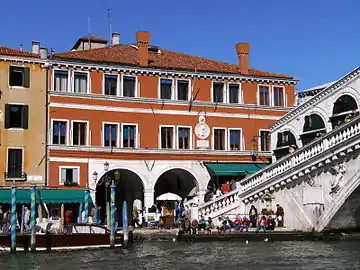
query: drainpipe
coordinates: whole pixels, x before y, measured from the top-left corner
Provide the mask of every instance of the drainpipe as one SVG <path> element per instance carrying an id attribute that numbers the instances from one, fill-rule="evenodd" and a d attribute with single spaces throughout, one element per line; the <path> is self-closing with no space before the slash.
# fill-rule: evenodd
<path id="1" fill-rule="evenodd" d="M 49 127 L 49 123 L 48 125 L 49 117 L 49 92 L 48 94 L 49 88 L 49 64 L 47 63 L 45 63 L 46 71 L 46 80 L 45 84 L 46 96 L 46 102 L 45 106 L 46 108 L 46 112 L 45 131 L 46 131 L 45 138 L 45 186 L 48 186 L 48 168 L 49 164 L 48 159 L 48 147 Z"/>

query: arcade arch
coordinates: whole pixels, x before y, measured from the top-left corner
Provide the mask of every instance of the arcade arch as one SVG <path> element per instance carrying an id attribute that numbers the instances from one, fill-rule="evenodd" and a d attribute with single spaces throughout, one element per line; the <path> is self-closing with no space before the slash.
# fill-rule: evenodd
<path id="1" fill-rule="evenodd" d="M 274 149 L 274 154 L 277 160 L 286 155 L 289 154 L 289 147 L 291 146 L 295 146 L 293 147 L 297 148 L 297 142 L 295 136 L 290 130 L 285 130 L 287 131 L 279 132 L 278 131 L 277 135 L 276 149 Z"/>
<path id="2" fill-rule="evenodd" d="M 303 132 L 300 137 L 302 141 L 302 144 L 305 145 L 309 143 L 315 139 L 321 136 L 326 133 L 326 128 L 325 123 L 320 115 L 314 113 L 307 116 L 305 116 L 305 120 L 303 128 Z"/>
<path id="3" fill-rule="evenodd" d="M 334 104 L 331 119 L 331 121 L 333 129 L 342 124 L 351 120 L 352 117 L 354 117 L 354 114 L 358 114 L 358 106 L 356 100 L 352 96 L 348 94 L 344 94 L 337 99 Z"/>

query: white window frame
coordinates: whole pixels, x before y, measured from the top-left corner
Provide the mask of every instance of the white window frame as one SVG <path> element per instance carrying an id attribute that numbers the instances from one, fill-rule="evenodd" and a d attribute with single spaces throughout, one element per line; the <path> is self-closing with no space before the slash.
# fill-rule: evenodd
<path id="1" fill-rule="evenodd" d="M 53 125 L 55 121 L 65 122 L 67 123 L 66 134 L 66 140 L 65 145 L 69 145 L 70 143 L 70 120 L 66 119 L 64 119 L 52 118 L 51 121 L 50 136 L 49 141 L 50 141 L 52 145 L 54 145 L 53 140 Z M 62 145 L 60 144 L 55 144 L 58 145 Z"/>
<path id="2" fill-rule="evenodd" d="M 10 83 L 10 67 L 8 70 L 8 76 L 7 81 L 9 90 L 10 89 L 25 89 L 25 87 L 23 86 L 11 86 Z M 8 67 L 12 66 L 13 67 L 18 67 L 25 68 L 30 66 L 22 65 L 14 65 L 12 64 Z"/>
<path id="3" fill-rule="evenodd" d="M 211 98 L 211 102 L 218 103 L 227 103 L 227 83 L 222 81 L 211 81 L 211 92 L 210 94 Z M 213 91 L 214 89 L 213 90 L 214 83 L 222 83 L 223 85 L 223 102 L 215 102 L 214 99 Z"/>
<path id="4" fill-rule="evenodd" d="M 243 103 L 242 88 L 242 84 L 237 82 L 228 82 L 226 85 L 226 87 L 227 91 L 226 89 L 227 98 L 226 96 L 227 102 L 229 104 L 241 104 Z M 235 84 L 239 86 L 238 101 L 238 103 L 230 103 L 230 88 L 229 90 L 230 84 L 234 84 L 235 86 Z"/>
<path id="5" fill-rule="evenodd" d="M 102 88 L 102 94 L 105 95 L 105 78 L 106 75 L 115 76 L 117 76 L 116 94 L 115 96 L 119 96 L 120 94 L 120 88 L 119 90 L 120 85 L 120 81 L 121 79 L 119 74 L 111 73 L 103 73 Z M 106 95 L 107 96 L 113 96 L 111 95 Z"/>
<path id="6" fill-rule="evenodd" d="M 120 88 L 119 93 L 121 97 L 129 98 L 133 98 L 132 97 L 128 97 L 123 95 L 123 91 L 124 87 L 123 83 L 124 81 L 124 77 L 134 77 L 135 79 L 135 90 L 134 88 L 135 93 L 133 94 L 135 94 L 134 98 L 135 98 L 139 97 L 138 90 L 138 76 L 134 75 L 125 74 L 121 74 L 120 83 Z"/>
<path id="7" fill-rule="evenodd" d="M 257 105 L 262 106 L 272 106 L 273 102 L 272 104 L 272 86 L 268 84 L 258 84 L 257 87 Z M 269 91 L 269 105 L 261 105 L 260 102 L 260 87 L 268 87 Z"/>
<path id="8" fill-rule="evenodd" d="M 228 139 L 227 128 L 223 127 L 213 127 L 212 130 L 212 148 L 210 148 L 214 151 L 226 151 L 228 150 Z M 215 139 L 215 131 L 216 129 L 223 130 L 225 130 L 225 136 L 224 134 L 225 139 L 224 146 L 225 144 L 225 149 L 223 150 L 219 150 L 217 149 L 215 150 L 215 143 L 214 145 Z"/>
<path id="9" fill-rule="evenodd" d="M 162 99 L 161 96 L 161 80 L 170 80 L 172 81 L 171 94 L 171 99 L 169 99 L 170 100 L 174 100 L 176 95 L 174 93 L 175 84 L 175 80 L 174 78 L 162 77 L 158 77 L 158 99 L 164 100 L 168 100 L 168 99 Z"/>
<path id="10" fill-rule="evenodd" d="M 261 133 L 262 131 L 266 131 L 269 132 L 270 140 L 269 151 L 271 151 L 271 133 L 270 129 L 259 129 L 258 138 L 258 151 L 260 152 L 264 152 L 261 149 Z"/>
<path id="11" fill-rule="evenodd" d="M 226 137 L 228 138 L 227 143 L 228 143 L 227 148 L 229 151 L 242 151 L 243 149 L 243 129 L 241 128 L 228 128 L 227 133 L 228 136 Z M 230 131 L 240 131 L 240 149 L 238 150 L 232 150 L 230 146 L 231 142 L 230 144 Z"/>
<path id="12" fill-rule="evenodd" d="M 24 156 L 25 158 L 24 151 L 24 147 L 16 147 L 10 146 L 6 148 L 6 162 L 5 166 L 6 172 L 8 172 L 8 168 L 9 154 L 9 149 L 21 149 L 22 151 L 22 168 L 21 172 L 25 172 L 24 163 L 25 165 Z"/>
<path id="13" fill-rule="evenodd" d="M 55 91 L 55 72 L 58 71 L 63 71 L 61 72 L 67 71 L 68 73 L 68 80 L 66 92 L 71 92 L 71 84 L 72 82 L 71 77 L 71 73 L 69 69 L 63 69 L 57 68 L 52 70 L 52 91 L 55 92 L 62 92 L 60 91 Z"/>
<path id="14" fill-rule="evenodd" d="M 78 170 L 77 177 L 78 181 L 77 184 L 80 185 L 80 166 L 61 166 L 57 167 L 59 168 L 59 185 L 62 185 L 63 187 L 64 183 L 61 183 L 61 173 L 62 169 L 76 169 Z"/>
<path id="15" fill-rule="evenodd" d="M 191 97 L 192 87 L 191 83 L 191 79 L 181 78 L 177 78 L 175 82 L 175 91 L 174 95 L 176 100 L 179 100 L 179 99 L 178 96 L 178 81 L 188 81 L 188 87 L 189 85 L 188 94 L 187 101 L 190 101 Z M 181 100 L 179 101 L 184 101 L 186 100 Z"/>
<path id="16" fill-rule="evenodd" d="M 158 148 L 161 149 L 165 150 L 172 149 L 176 149 L 177 145 L 176 138 L 177 138 L 176 133 L 176 126 L 174 125 L 160 125 L 159 128 L 158 144 Z M 172 148 L 162 148 L 161 145 L 161 141 L 162 137 L 161 130 L 162 127 L 168 127 L 173 128 L 173 143 Z"/>
<path id="17" fill-rule="evenodd" d="M 180 126 L 176 126 L 176 148 L 180 150 L 192 150 L 193 148 L 193 141 L 192 139 L 193 135 L 192 137 L 193 132 L 192 130 L 192 126 L 178 125 Z M 189 128 L 190 132 L 189 133 L 189 148 L 187 149 L 180 149 L 179 146 L 179 129 L 182 128 Z"/>
<path id="18" fill-rule="evenodd" d="M 82 146 L 89 146 L 89 120 L 71 120 L 70 138 L 70 140 L 71 145 L 74 145 L 73 142 L 73 128 L 74 122 L 82 123 L 86 123 L 87 127 L 86 125 L 86 138 L 85 145 L 75 145 L 81 147 Z"/>
<path id="19" fill-rule="evenodd" d="M 283 86 L 273 85 L 272 88 L 271 99 L 272 103 L 271 101 L 272 106 L 277 107 L 286 107 L 285 98 L 285 87 Z M 275 101 L 274 94 L 275 93 L 274 88 L 282 88 L 283 90 L 283 104 L 285 105 L 281 106 L 275 105 Z"/>
<path id="20" fill-rule="evenodd" d="M 71 79 L 71 92 L 74 93 L 75 93 L 74 89 L 75 77 L 75 73 L 82 73 L 87 74 L 87 90 L 85 94 L 88 94 L 91 93 L 90 87 L 91 85 L 90 81 L 91 79 L 90 73 L 89 71 L 77 70 L 72 70 Z M 85 93 L 76 93 L 79 94 L 83 94 Z"/>
<path id="21" fill-rule="evenodd" d="M 135 137 L 136 135 L 135 140 L 135 147 L 134 147 L 135 149 L 139 148 L 139 139 L 138 132 L 139 134 L 138 128 L 138 124 L 136 123 L 121 123 L 120 126 L 120 131 L 121 135 L 120 133 L 121 141 L 121 148 L 124 148 L 123 143 L 123 126 L 126 125 L 135 126 L 135 133 L 136 131 Z M 126 147 L 126 149 L 131 149 L 133 148 Z"/>
<path id="22" fill-rule="evenodd" d="M 101 137 L 102 137 L 101 141 L 102 143 L 102 147 L 110 148 L 112 147 L 114 148 L 113 146 L 105 146 L 105 141 L 104 137 L 105 131 L 105 124 L 117 125 L 117 141 L 116 139 L 117 146 L 115 148 L 120 148 L 120 140 L 121 134 L 118 132 L 120 132 L 120 128 L 121 124 L 117 122 L 109 122 L 105 121 L 103 122 L 102 123 L 102 130 Z"/>

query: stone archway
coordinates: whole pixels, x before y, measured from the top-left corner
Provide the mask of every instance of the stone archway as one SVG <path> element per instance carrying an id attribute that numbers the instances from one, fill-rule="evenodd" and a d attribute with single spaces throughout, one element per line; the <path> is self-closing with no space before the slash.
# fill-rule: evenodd
<path id="1" fill-rule="evenodd" d="M 319 137 L 320 137 L 326 133 L 326 128 L 325 123 L 322 117 L 316 113 L 312 113 L 312 114 L 305 116 L 305 119 L 303 128 L 303 132 L 300 137 L 302 141 L 302 144 L 305 145 L 309 143 Z"/>
<path id="2" fill-rule="evenodd" d="M 358 114 L 358 105 L 355 98 L 348 94 L 344 94 L 339 97 L 335 102 L 333 108 L 332 116 L 331 117 L 331 121 L 333 129 L 342 124 L 351 120 L 351 118 L 355 116 L 355 114 Z"/>
<path id="3" fill-rule="evenodd" d="M 295 146 L 296 149 L 297 147 L 297 141 L 294 134 L 289 130 L 285 130 L 287 131 L 279 132 L 277 134 L 276 148 L 274 150 L 274 154 L 277 160 L 286 155 L 289 154 L 289 147 L 291 146 Z"/>
<path id="4" fill-rule="evenodd" d="M 128 221 L 130 225 L 132 222 L 132 215 L 134 204 L 136 205 L 138 210 L 141 210 L 144 204 L 144 184 L 141 178 L 137 174 L 130 170 L 124 169 L 113 169 L 106 173 L 101 177 L 97 183 L 96 188 L 95 198 L 96 204 L 103 209 L 99 211 L 99 217 L 104 223 L 106 212 L 106 196 L 109 202 L 110 200 L 110 187 L 106 188 L 106 183 L 107 181 L 111 182 L 114 181 L 116 188 L 115 198 L 116 216 L 119 226 L 122 226 L 122 214 L 123 202 L 126 201 L 128 206 Z M 119 175 L 117 181 L 115 175 L 118 171 Z"/>
<path id="5" fill-rule="evenodd" d="M 162 194 L 169 192 L 174 193 L 178 195 L 183 199 L 189 197 L 189 195 L 195 195 L 194 193 L 190 193 L 195 190 L 199 191 L 199 184 L 197 180 L 193 174 L 186 170 L 178 168 L 173 168 L 175 169 L 170 169 L 161 174 L 157 180 L 154 186 L 154 197 L 155 199 Z"/>

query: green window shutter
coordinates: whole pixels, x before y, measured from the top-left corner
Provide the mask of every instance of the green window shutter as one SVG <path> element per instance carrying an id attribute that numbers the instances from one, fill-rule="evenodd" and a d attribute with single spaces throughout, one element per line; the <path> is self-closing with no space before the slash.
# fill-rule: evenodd
<path id="1" fill-rule="evenodd" d="M 29 88 L 30 86 L 30 69 L 29 67 L 25 67 L 24 70 L 23 77 L 24 81 L 23 84 L 25 85 L 22 85 L 26 88 Z"/>
<path id="2" fill-rule="evenodd" d="M 29 107 L 28 105 L 24 105 L 22 112 L 22 125 L 23 129 L 28 129 L 28 111 Z"/>
<path id="3" fill-rule="evenodd" d="M 5 127 L 6 129 L 10 128 L 10 106 L 9 104 L 5 104 Z"/>
<path id="4" fill-rule="evenodd" d="M 9 78 L 8 76 L 9 80 L 9 85 L 12 86 L 13 86 L 13 71 L 14 67 L 13 66 L 9 66 Z"/>

